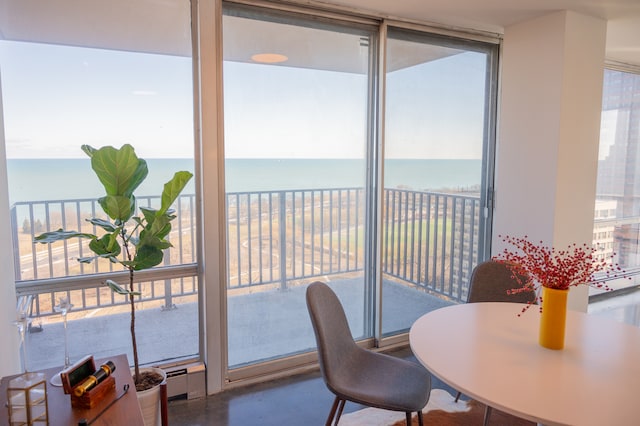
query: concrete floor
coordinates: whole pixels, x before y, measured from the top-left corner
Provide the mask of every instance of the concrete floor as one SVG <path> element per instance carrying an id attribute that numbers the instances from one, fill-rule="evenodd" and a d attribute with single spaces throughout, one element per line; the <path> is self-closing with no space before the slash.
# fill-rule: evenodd
<path id="1" fill-rule="evenodd" d="M 172 425 L 257 425 L 324 424 L 334 396 L 326 389 L 319 372 L 315 372 L 230 390 L 198 400 L 177 399 L 170 402 L 170 419 Z M 259 338 L 241 338 L 242 334 L 230 339 L 230 358 L 239 364 L 271 356 L 275 351 L 294 352 L 313 347 L 314 341 L 304 302 L 304 287 L 297 287 L 283 292 L 278 290 L 229 298 L 229 323 L 239 331 L 260 328 Z M 143 363 L 152 352 L 167 359 L 197 352 L 197 311 L 195 303 L 185 303 L 174 310 L 144 309 L 138 311 L 138 330 Z M 97 357 L 107 356 L 115 351 L 129 353 L 128 314 L 124 313 L 105 317 L 97 316 L 69 322 L 69 345 L 72 362 L 89 353 Z M 451 303 L 420 292 L 409 291 L 392 283 L 385 283 L 384 292 L 388 298 L 394 298 L 396 308 L 383 311 L 385 330 L 406 328 L 423 313 Z M 61 323 L 46 324 L 42 332 L 28 335 L 30 367 L 37 368 L 60 365 L 64 358 L 63 330 Z M 626 291 L 620 297 L 603 297 L 589 305 L 589 313 L 640 326 L 640 289 Z M 331 282 L 349 313 L 349 319 L 354 335 L 360 335 L 362 330 L 362 287 L 355 282 Z M 397 356 L 413 359 L 409 348 L 395 352 Z M 434 378 L 433 387 L 456 392 Z M 354 404 L 346 404 L 345 413 L 362 408 Z"/>
<path id="2" fill-rule="evenodd" d="M 169 423 L 173 426 L 253 426 L 324 425 L 335 396 L 326 388 L 319 372 L 309 373 L 230 390 L 198 400 L 173 400 L 169 402 Z M 408 347 L 389 354 L 417 362 Z M 455 391 L 437 379 L 432 378 L 432 388 L 444 389 L 455 396 Z M 365 408 L 358 404 L 346 403 L 344 414 Z"/>
<path id="3" fill-rule="evenodd" d="M 198 400 L 173 400 L 169 402 L 169 419 L 171 425 L 190 426 L 258 426 L 276 426 L 304 424 L 309 425 L 323 425 L 333 402 L 333 396 L 326 387 L 318 371 L 230 390 Z M 618 297 L 603 298 L 590 304 L 589 313 L 608 317 L 618 321 L 640 326 L 640 290 L 636 289 Z M 432 388 L 447 390 L 452 396 L 457 392 L 436 378 L 432 378 Z M 415 361 L 409 348 L 403 348 L 390 354 Z M 347 413 L 363 408 L 357 404 L 347 403 L 343 412 Z"/>

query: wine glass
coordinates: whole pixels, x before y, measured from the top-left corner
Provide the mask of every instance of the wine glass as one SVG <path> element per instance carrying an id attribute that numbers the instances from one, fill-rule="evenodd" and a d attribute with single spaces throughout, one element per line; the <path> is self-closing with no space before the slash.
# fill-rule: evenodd
<path id="1" fill-rule="evenodd" d="M 54 310 L 62 315 L 63 320 L 64 336 L 64 351 L 65 349 L 64 364 L 63 371 L 71 365 L 70 360 L 68 346 L 67 314 L 73 307 L 68 298 L 64 297 L 60 297 L 58 305 L 54 306 Z M 50 383 L 54 386 L 62 386 L 61 373 L 59 372 L 51 378 Z"/>
<path id="2" fill-rule="evenodd" d="M 28 373 L 27 343 L 26 338 L 26 333 L 29 327 L 31 320 L 29 316 L 29 311 L 31 306 L 32 296 L 27 296 L 18 298 L 18 303 L 16 307 L 16 320 L 12 322 L 18 329 L 20 340 L 20 354 L 23 373 Z"/>

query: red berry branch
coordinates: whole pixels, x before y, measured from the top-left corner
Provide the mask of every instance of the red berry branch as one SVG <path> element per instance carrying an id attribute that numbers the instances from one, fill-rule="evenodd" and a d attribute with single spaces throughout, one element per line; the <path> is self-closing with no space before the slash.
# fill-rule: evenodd
<path id="1" fill-rule="evenodd" d="M 594 256 L 598 249 L 585 245 L 572 244 L 566 250 L 560 250 L 543 245 L 542 241 L 537 244 L 530 241 L 527 236 L 520 238 L 508 236 L 499 236 L 504 242 L 516 248 L 512 251 L 506 248 L 492 259 L 506 264 L 511 271 L 513 277 L 521 286 L 508 291 L 509 295 L 532 290 L 537 291 L 542 286 L 555 289 L 568 290 L 571 286 L 586 285 L 605 290 L 612 290 L 605 284 L 609 280 L 623 276 L 625 272 L 614 260 L 615 253 L 605 258 Z M 539 295 L 537 301 L 541 301 Z"/>

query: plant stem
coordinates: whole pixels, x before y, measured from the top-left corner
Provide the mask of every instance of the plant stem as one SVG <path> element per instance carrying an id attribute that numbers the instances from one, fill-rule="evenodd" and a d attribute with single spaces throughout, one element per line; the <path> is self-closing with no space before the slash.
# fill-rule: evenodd
<path id="1" fill-rule="evenodd" d="M 129 298 L 131 315 L 130 330 L 134 362 L 134 380 L 136 385 L 140 382 L 141 378 L 140 375 L 135 328 L 135 306 L 134 285 L 134 270 L 133 266 L 127 266 L 129 273 Z M 132 257 L 129 248 L 128 240 L 126 231 L 122 228 L 121 235 L 126 259 L 130 262 L 132 261 Z"/>
<path id="2" fill-rule="evenodd" d="M 131 320 L 130 329 L 132 341 L 133 351 L 134 365 L 135 383 L 138 384 L 140 380 L 140 375 L 138 357 L 136 337 L 135 328 L 135 302 L 133 293 L 134 287 L 134 271 L 131 266 L 129 269 L 129 289 L 131 293 L 129 294 L 131 313 Z"/>

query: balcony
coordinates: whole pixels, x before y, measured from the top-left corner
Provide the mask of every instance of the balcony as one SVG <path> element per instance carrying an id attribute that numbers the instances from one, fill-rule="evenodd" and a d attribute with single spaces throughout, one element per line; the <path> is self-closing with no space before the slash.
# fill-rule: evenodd
<path id="1" fill-rule="evenodd" d="M 315 348 L 315 342 L 304 302 L 304 285 L 287 290 L 273 289 L 228 297 L 228 321 L 234 332 L 229 338 L 229 360 L 233 367 L 238 367 L 260 360 L 268 360 L 279 356 L 300 353 Z M 198 315 L 196 302 L 184 302 L 169 310 L 145 307 L 137 311 L 136 321 L 139 351 L 141 363 L 152 363 L 161 360 L 166 362 L 177 361 L 198 353 Z M 79 314 L 72 311 L 69 315 L 68 327 L 69 339 L 69 354 L 72 362 L 90 354 L 99 357 L 107 357 L 115 353 L 127 353 L 132 360 L 129 330 L 129 314 L 125 311 L 103 315 L 91 315 L 89 311 Z M 64 335 L 63 326 L 59 315 L 50 317 L 44 321 L 38 317 L 34 319 L 31 333 L 27 336 L 29 364 L 32 368 L 60 366 L 64 360 Z M 425 293 L 416 294 L 404 285 L 385 281 L 384 290 L 391 298 L 382 313 L 393 317 L 388 326 L 402 328 L 427 311 L 454 303 Z M 354 336 L 362 335 L 364 325 L 362 313 L 362 284 L 351 280 L 338 280 L 330 283 L 339 295 L 349 313 L 349 320 Z M 246 339 L 259 323 L 260 329 L 274 332 L 261 333 L 257 338 Z M 279 332 L 285 324 L 295 324 L 295 328 L 289 326 L 286 334 Z M 399 311 L 390 307 L 401 306 L 402 317 L 393 316 Z M 282 305 L 290 307 L 283 313 Z"/>
<path id="2" fill-rule="evenodd" d="M 365 292 L 363 280 L 365 257 L 364 189 L 360 188 L 326 189 L 227 193 L 228 278 L 227 283 L 227 308 L 229 329 L 229 364 L 238 366 L 313 349 L 315 345 L 304 301 L 305 284 L 317 279 L 330 282 L 345 304 L 354 336 L 365 336 L 364 306 Z M 60 297 L 70 298 L 74 306 L 68 318 L 70 358 L 77 359 L 89 353 L 103 357 L 116 352 L 130 353 L 128 306 L 124 298 L 113 293 L 100 283 L 107 277 L 118 281 L 126 276 L 107 261 L 80 265 L 75 259 L 89 253 L 85 241 L 70 240 L 52 245 L 33 244 L 33 237 L 44 231 L 60 228 L 96 232 L 85 219 L 100 210 L 94 200 L 80 199 L 17 203 L 12 208 L 14 250 L 16 254 L 17 295 L 33 295 L 33 321 L 28 341 L 30 367 L 37 368 L 60 365 L 64 357 L 63 327 L 59 316 L 53 307 Z M 477 260 L 477 252 L 473 248 L 479 232 L 479 199 L 476 195 L 450 194 L 389 189 L 384 192 L 382 248 L 383 335 L 406 329 L 425 311 L 466 300 L 468 277 Z M 198 337 L 195 196 L 183 195 L 176 203 L 177 220 L 170 238 L 174 246 L 165 257 L 164 266 L 138 273 L 137 328 L 142 363 L 178 360 L 198 353 Z M 140 197 L 137 202 L 151 206 L 159 200 L 154 197 Z M 262 332 L 256 337 L 246 338 L 258 323 Z"/>

